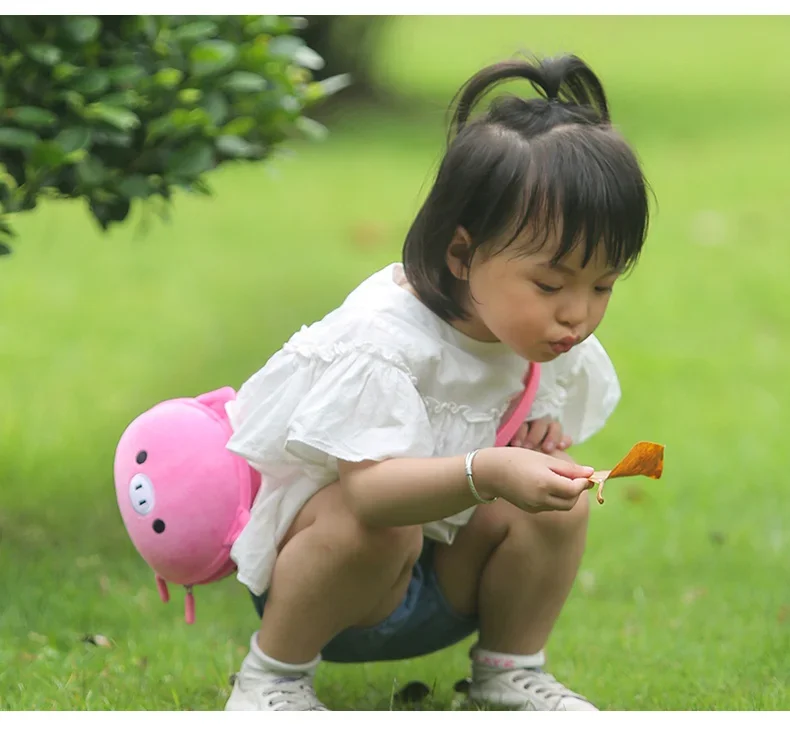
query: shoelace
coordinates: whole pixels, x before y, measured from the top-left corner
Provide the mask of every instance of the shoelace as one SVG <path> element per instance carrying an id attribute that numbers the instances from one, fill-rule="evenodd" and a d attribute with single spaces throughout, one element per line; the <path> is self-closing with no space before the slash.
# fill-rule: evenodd
<path id="1" fill-rule="evenodd" d="M 270 693 L 268 700 L 269 706 L 274 707 L 296 701 L 301 704 L 308 704 L 310 710 L 327 710 L 325 706 L 317 699 L 311 687 L 307 685 L 302 677 L 289 677 L 285 676 L 275 680 L 274 685 L 278 688 Z"/>
<path id="2" fill-rule="evenodd" d="M 524 690 L 542 698 L 556 708 L 563 698 L 576 698 L 584 701 L 585 699 L 558 682 L 553 676 L 538 669 L 525 669 L 514 672 L 511 678 L 512 683 L 517 684 Z"/>

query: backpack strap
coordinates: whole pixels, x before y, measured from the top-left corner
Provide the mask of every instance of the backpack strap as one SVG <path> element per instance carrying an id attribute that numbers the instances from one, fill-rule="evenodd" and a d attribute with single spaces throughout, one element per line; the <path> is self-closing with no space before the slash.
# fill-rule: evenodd
<path id="1" fill-rule="evenodd" d="M 496 436 L 496 446 L 507 446 L 511 441 L 519 428 L 525 421 L 533 404 L 540 380 L 540 365 L 532 362 L 524 381 L 525 388 L 517 404 L 501 425 Z"/>

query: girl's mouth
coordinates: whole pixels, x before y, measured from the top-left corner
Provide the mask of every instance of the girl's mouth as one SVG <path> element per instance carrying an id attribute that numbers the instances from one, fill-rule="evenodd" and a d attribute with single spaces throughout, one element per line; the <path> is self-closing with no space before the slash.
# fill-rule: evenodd
<path id="1" fill-rule="evenodd" d="M 549 342 L 549 344 L 554 352 L 558 354 L 565 353 L 569 351 L 573 347 L 578 343 L 578 339 L 574 338 L 567 338 L 560 341 Z"/>

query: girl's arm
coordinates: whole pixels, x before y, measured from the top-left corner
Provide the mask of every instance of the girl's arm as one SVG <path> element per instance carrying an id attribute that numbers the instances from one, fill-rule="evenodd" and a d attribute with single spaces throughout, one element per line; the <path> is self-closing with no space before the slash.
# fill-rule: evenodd
<path id="1" fill-rule="evenodd" d="M 361 521 L 369 525 L 386 527 L 420 525 L 448 517 L 478 504 L 472 495 L 467 482 L 464 456 L 442 458 L 391 459 L 379 462 L 339 463 L 340 484 L 350 508 Z M 527 511 L 567 510 L 572 508 L 581 493 L 592 485 L 588 478 L 593 472 L 592 468 L 580 466 L 571 461 L 557 458 L 521 448 L 485 448 L 479 451 L 473 462 L 473 476 L 476 490 L 484 498 L 499 496 Z"/>

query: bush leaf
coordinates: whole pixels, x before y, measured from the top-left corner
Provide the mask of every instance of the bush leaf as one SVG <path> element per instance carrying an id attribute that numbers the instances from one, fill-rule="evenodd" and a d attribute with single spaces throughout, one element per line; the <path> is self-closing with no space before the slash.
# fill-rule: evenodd
<path id="1" fill-rule="evenodd" d="M 62 53 L 60 49 L 49 44 L 29 44 L 26 49 L 29 56 L 36 61 L 47 66 L 53 66 L 59 63 L 62 57 Z"/>
<path id="2" fill-rule="evenodd" d="M 98 35 L 101 29 L 101 24 L 98 18 L 94 16 L 67 16 L 63 22 L 67 32 L 74 41 L 79 44 L 85 44 L 95 39 Z"/>
<path id="3" fill-rule="evenodd" d="M 89 129 L 80 127 L 63 129 L 56 137 L 55 140 L 60 145 L 64 152 L 69 153 L 81 149 L 86 149 L 90 146 L 91 140 L 91 133 Z"/>
<path id="4" fill-rule="evenodd" d="M 217 24 L 212 21 L 201 20 L 186 24 L 176 29 L 173 33 L 173 38 L 180 42 L 196 42 L 215 36 L 218 30 Z"/>
<path id="5" fill-rule="evenodd" d="M 218 73 L 232 66 L 238 58 L 239 53 L 236 46 L 228 41 L 216 40 L 208 40 L 196 44 L 191 50 L 189 55 L 193 74 L 197 76 L 205 76 Z"/>
<path id="6" fill-rule="evenodd" d="M 222 81 L 222 88 L 235 92 L 245 93 L 262 91 L 267 88 L 268 83 L 261 75 L 245 71 L 236 71 L 231 73 Z"/>
<path id="7" fill-rule="evenodd" d="M 215 165 L 212 147 L 207 141 L 197 141 L 188 145 L 183 149 L 172 155 L 169 161 L 168 173 L 175 177 L 194 177 L 210 169 Z"/>
<path id="8" fill-rule="evenodd" d="M 30 149 L 34 147 L 40 139 L 36 133 L 29 131 L 19 129 L 4 127 L 0 127 L 0 147 L 23 149 Z"/>
<path id="9" fill-rule="evenodd" d="M 88 105 L 87 112 L 89 117 L 98 119 L 106 122 L 120 130 L 127 131 L 134 129 L 140 125 L 140 121 L 137 115 L 133 112 L 127 109 L 108 105 L 99 102 Z"/>
<path id="10" fill-rule="evenodd" d="M 31 127 L 47 127 L 55 124 L 58 120 L 57 116 L 53 113 L 42 108 L 30 106 L 23 106 L 7 110 L 7 115 L 15 122 L 24 126 Z"/>

